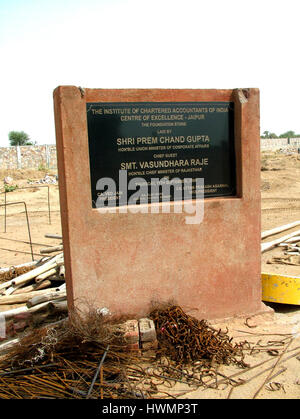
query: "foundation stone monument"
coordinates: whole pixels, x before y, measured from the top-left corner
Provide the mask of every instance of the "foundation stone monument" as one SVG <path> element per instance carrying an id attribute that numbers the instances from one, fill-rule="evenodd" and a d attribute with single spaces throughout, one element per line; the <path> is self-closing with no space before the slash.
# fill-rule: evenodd
<path id="1" fill-rule="evenodd" d="M 100 309 L 106 308 L 113 314 L 131 313 L 141 317 L 148 313 L 152 301 L 159 302 L 174 301 L 186 311 L 199 318 L 212 319 L 254 314 L 265 310 L 261 301 L 260 234 L 260 163 L 259 90 L 254 88 L 218 90 L 182 89 L 84 89 L 73 86 L 60 86 L 54 90 L 55 116 L 61 211 L 68 303 L 71 308 L 88 302 Z"/>

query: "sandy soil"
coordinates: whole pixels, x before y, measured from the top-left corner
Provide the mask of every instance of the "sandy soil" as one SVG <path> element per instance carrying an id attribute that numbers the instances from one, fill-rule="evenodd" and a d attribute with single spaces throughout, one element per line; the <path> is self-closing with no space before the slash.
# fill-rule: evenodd
<path id="1" fill-rule="evenodd" d="M 57 240 L 45 238 L 45 234 L 57 234 L 61 235 L 61 227 L 58 185 L 29 184 L 28 181 L 37 181 L 44 178 L 45 172 L 29 170 L 15 171 L 2 171 L 0 173 L 0 180 L 9 175 L 13 180 L 13 184 L 18 185 L 18 189 L 6 194 L 7 203 L 14 202 L 25 202 L 28 214 L 29 228 L 28 228 L 25 207 L 23 203 L 7 206 L 6 223 L 6 233 L 5 228 L 4 206 L 0 206 L 0 267 L 7 267 L 31 261 L 32 257 L 29 236 L 31 236 L 34 258 L 38 260 L 40 249 L 51 245 L 58 244 Z M 1 205 L 5 202 L 4 188 L 2 186 L 0 195 Z M 52 170 L 49 174 L 56 174 Z M 49 191 L 49 201 L 48 198 L 48 189 Z"/>
<path id="2" fill-rule="evenodd" d="M 262 199 L 261 203 L 262 211 L 262 231 L 266 230 L 295 221 L 300 220 L 300 155 L 295 154 L 289 155 L 278 153 L 265 153 L 262 153 L 261 190 Z M 284 256 L 283 252 L 279 247 L 262 254 L 262 271 L 266 272 L 300 276 L 300 266 L 270 264 L 266 263 L 271 260 L 273 256 Z M 271 241 L 288 233 L 284 232 L 271 237 L 264 239 L 263 242 Z M 300 229 L 300 225 L 288 231 L 289 233 Z"/>
<path id="3" fill-rule="evenodd" d="M 261 179 L 262 209 L 262 231 L 267 230 L 293 221 L 300 220 L 300 155 L 295 154 L 271 153 L 264 152 L 261 159 L 262 163 Z M 0 173 L 1 180 L 8 175 L 13 177 L 16 184 L 27 189 L 18 189 L 7 194 L 7 202 L 16 202 L 25 201 L 27 206 L 34 257 L 39 258 L 41 248 L 58 244 L 58 240 L 45 238 L 45 234 L 61 234 L 61 226 L 59 206 L 59 194 L 57 185 L 49 185 L 50 209 L 50 220 L 48 202 L 48 187 L 29 188 L 28 179 L 35 180 L 42 179 L 46 173 L 38 171 L 2 171 Z M 242 385 L 237 387 L 229 394 L 230 387 L 221 390 L 210 389 L 193 391 L 184 394 L 182 398 L 252 398 L 256 392 L 264 382 L 270 372 L 276 373 L 287 368 L 272 380 L 281 384 L 276 386 L 276 391 L 270 391 L 264 385 L 256 398 L 300 398 L 300 361 L 295 356 L 285 361 L 288 355 L 297 353 L 297 349 L 282 356 L 283 362 L 272 371 L 266 369 L 274 366 L 279 357 L 270 356 L 266 351 L 260 351 L 247 357 L 251 366 L 268 359 L 266 364 L 241 376 L 241 378 L 248 380 L 260 372 L 259 376 Z M 247 340 L 254 344 L 271 346 L 283 350 L 288 342 L 287 338 L 294 337 L 287 350 L 300 347 L 300 307 L 281 304 L 267 304 L 274 309 L 273 313 L 253 317 L 246 323 L 245 318 L 229 320 L 215 325 L 217 327 L 227 327 L 231 336 L 237 341 Z M 0 267 L 6 267 L 31 261 L 31 255 L 24 203 L 7 207 L 6 233 L 4 230 L 4 206 L 0 207 Z M 267 263 L 274 256 L 283 256 L 283 251 L 278 248 L 262 254 L 262 272 L 269 272 L 300 276 L 300 266 L 273 264 Z M 238 368 L 226 367 L 222 366 L 220 370 L 225 374 L 236 373 Z M 285 233 L 265 239 L 264 241 L 272 240 Z M 173 390 L 179 394 L 182 388 L 178 387 Z M 4 193 L 1 199 L 4 204 Z"/>

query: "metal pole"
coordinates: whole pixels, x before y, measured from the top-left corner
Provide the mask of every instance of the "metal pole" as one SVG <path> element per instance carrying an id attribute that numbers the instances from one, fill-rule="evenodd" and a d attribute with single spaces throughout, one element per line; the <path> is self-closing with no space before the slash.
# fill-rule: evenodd
<path id="1" fill-rule="evenodd" d="M 7 205 L 12 205 L 23 204 L 25 209 L 25 213 L 27 222 L 28 233 L 30 246 L 32 258 L 32 261 L 34 261 L 33 252 L 31 236 L 29 221 L 28 215 L 27 208 L 25 201 L 17 201 L 19 202 L 14 202 L 6 203 L 5 201 L 5 204 L 0 204 L 0 206 L 5 206 L 5 210 Z"/>
<path id="2" fill-rule="evenodd" d="M 4 211 L 5 209 L 4 222 L 4 231 L 6 234 L 6 214 L 7 216 L 6 211 L 6 203 L 7 205 L 6 193 L 7 193 L 5 189 L 5 204 L 4 204 L 5 206 Z"/>
<path id="3" fill-rule="evenodd" d="M 86 398 L 89 398 L 93 389 L 93 387 L 99 374 L 101 368 L 103 364 L 106 357 L 107 353 L 109 349 L 109 345 L 108 345 L 103 355 L 99 365 L 94 376 L 93 380 L 91 384 L 88 392 L 86 396 Z"/>
<path id="4" fill-rule="evenodd" d="M 48 189 L 48 195 L 47 193 L 48 199 L 48 214 L 49 224 L 51 224 L 51 215 L 50 196 L 50 192 L 49 185 L 33 185 L 35 186 L 23 187 L 18 188 L 19 190 L 21 189 L 25 189 L 38 188 L 47 187 Z M 6 190 L 0 194 L 4 193 L 4 233 L 8 232 L 7 231 L 7 205 L 10 203 L 7 203 L 7 194 Z M 22 201 L 22 202 L 26 203 L 23 201 Z"/>
<path id="5" fill-rule="evenodd" d="M 29 238 L 31 251 L 32 259 L 32 261 L 34 261 L 33 250 L 32 245 L 31 234 L 30 230 L 28 214 L 27 209 L 26 203 L 24 202 L 25 211 L 26 215 L 27 225 Z"/>
<path id="6" fill-rule="evenodd" d="M 18 190 L 25 189 L 41 188 L 46 187 L 48 188 L 48 192 L 47 196 L 48 202 L 48 214 L 49 224 L 51 224 L 51 213 L 50 196 L 50 192 L 49 185 L 31 185 L 33 186 L 23 187 L 18 187 Z M 5 208 L 4 227 L 5 233 L 6 231 L 6 220 L 7 222 L 6 206 Z M 4 191 L 6 192 L 1 192 L 1 194 L 4 193 L 5 195 L 5 205 L 7 201 L 6 194 L 8 192 Z"/>
<path id="7" fill-rule="evenodd" d="M 48 212 L 49 220 L 49 224 L 51 224 L 51 218 L 50 203 L 50 194 L 49 185 L 47 185 L 48 189 Z"/>

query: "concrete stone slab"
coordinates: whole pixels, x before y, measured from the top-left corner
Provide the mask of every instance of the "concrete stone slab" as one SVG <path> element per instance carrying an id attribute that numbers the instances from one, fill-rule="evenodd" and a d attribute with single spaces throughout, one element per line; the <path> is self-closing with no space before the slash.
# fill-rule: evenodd
<path id="1" fill-rule="evenodd" d="M 143 319 L 139 319 L 139 328 L 140 338 L 141 342 L 151 342 L 156 340 L 156 333 L 155 326 L 153 320 L 146 318 L 141 318 Z"/>
<path id="2" fill-rule="evenodd" d="M 139 330 L 138 321 L 133 319 L 134 320 L 129 320 L 127 321 L 122 325 L 121 326 L 124 331 L 124 338 L 126 342 L 127 343 L 131 345 L 137 344 L 139 347 Z"/>

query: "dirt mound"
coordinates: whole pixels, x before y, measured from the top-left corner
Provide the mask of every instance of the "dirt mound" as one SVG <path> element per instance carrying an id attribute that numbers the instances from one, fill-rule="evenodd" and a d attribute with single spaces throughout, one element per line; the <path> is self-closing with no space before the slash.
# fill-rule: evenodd
<path id="1" fill-rule="evenodd" d="M 44 177 L 46 173 L 50 175 L 55 175 L 57 174 L 57 170 L 53 169 L 37 170 L 33 169 L 1 169 L 0 172 L 0 180 L 2 180 L 7 176 L 9 176 L 13 178 L 14 183 L 19 180 L 36 180 L 40 179 Z"/>

